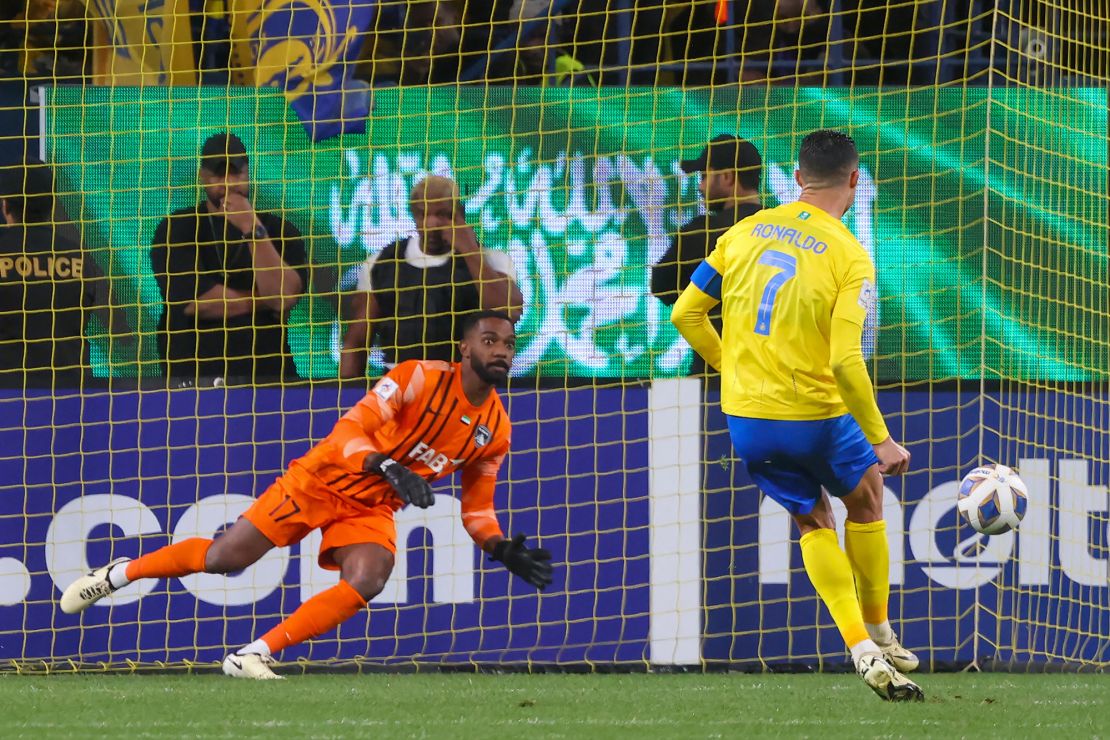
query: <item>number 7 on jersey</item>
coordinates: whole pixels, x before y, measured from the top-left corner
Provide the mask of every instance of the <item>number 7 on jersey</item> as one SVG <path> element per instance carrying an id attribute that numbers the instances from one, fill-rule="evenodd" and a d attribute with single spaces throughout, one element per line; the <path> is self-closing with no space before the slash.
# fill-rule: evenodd
<path id="1" fill-rule="evenodd" d="M 796 275 L 797 261 L 795 257 L 789 254 L 775 250 L 766 250 L 759 258 L 759 263 L 771 266 L 781 270 L 770 279 L 765 287 L 757 314 L 754 332 L 767 337 L 770 333 L 772 314 L 774 303 L 779 291 L 787 281 Z"/>

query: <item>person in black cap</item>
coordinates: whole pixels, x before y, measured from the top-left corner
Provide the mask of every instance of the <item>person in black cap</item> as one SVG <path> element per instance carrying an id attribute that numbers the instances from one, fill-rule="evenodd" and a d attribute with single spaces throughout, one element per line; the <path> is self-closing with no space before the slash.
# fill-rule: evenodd
<path id="1" fill-rule="evenodd" d="M 687 222 L 674 237 L 668 250 L 651 269 L 651 290 L 653 295 L 666 305 L 673 305 L 688 284 L 694 271 L 711 252 L 718 238 L 738 222 L 762 209 L 759 196 L 762 161 L 760 154 L 752 143 L 730 134 L 721 134 L 712 139 L 696 159 L 681 161 L 680 166 L 685 173 L 700 173 L 699 189 L 707 210 Z M 690 374 L 702 374 L 705 369 L 703 361 L 696 354 Z M 720 319 L 718 314 L 711 317 L 720 331 Z"/>
<path id="2" fill-rule="evenodd" d="M 249 162 L 243 140 L 231 133 L 213 135 L 203 143 L 199 175 L 205 197 L 199 204 L 178 210 L 159 223 L 152 242 L 151 265 L 166 307 L 159 325 L 159 347 L 171 385 L 205 384 L 219 377 L 230 383 L 297 379 L 297 373 L 285 334 L 284 320 L 301 295 L 308 281 L 304 241 L 294 225 L 274 214 L 256 211 L 250 198 Z"/>
<path id="3" fill-rule="evenodd" d="M 107 281 L 94 260 L 85 258 L 77 233 L 56 204 L 52 169 L 38 161 L 0 169 L 0 385 L 7 387 L 34 387 L 79 386 L 85 378 L 89 363 L 83 336 L 88 315 L 94 311 L 110 334 L 121 338 L 129 334 L 125 321 L 108 307 Z"/>

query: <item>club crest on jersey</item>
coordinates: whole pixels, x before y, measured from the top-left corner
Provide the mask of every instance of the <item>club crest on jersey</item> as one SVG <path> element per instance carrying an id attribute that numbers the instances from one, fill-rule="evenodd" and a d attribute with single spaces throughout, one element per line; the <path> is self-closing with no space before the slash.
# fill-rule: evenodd
<path id="1" fill-rule="evenodd" d="M 865 279 L 862 284 L 858 298 L 858 304 L 866 311 L 870 311 L 873 305 L 875 298 L 875 290 L 873 285 L 870 281 Z"/>
<path id="2" fill-rule="evenodd" d="M 483 447 L 490 441 L 492 434 L 489 428 L 484 425 L 480 424 L 475 428 L 473 437 L 475 446 L 478 447 Z"/>
<path id="3" fill-rule="evenodd" d="M 387 401 L 396 393 L 399 388 L 398 383 L 387 377 L 380 380 L 373 388 L 373 392 L 380 397 L 383 401 Z"/>

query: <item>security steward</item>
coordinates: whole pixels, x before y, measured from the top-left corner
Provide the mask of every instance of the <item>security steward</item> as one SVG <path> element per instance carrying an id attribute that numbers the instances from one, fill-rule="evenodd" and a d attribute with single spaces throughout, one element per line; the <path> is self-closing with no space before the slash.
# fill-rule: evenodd
<path id="1" fill-rule="evenodd" d="M 51 170 L 44 164 L 33 163 L 0 168 L 0 387 L 79 386 L 88 366 L 82 338 L 87 307 L 92 304 L 91 281 L 86 279 L 86 262 L 72 229 L 64 229 L 55 219 L 54 183 Z"/>
<path id="2" fill-rule="evenodd" d="M 690 219 L 673 238 L 669 249 L 651 269 L 651 293 L 665 305 L 673 305 L 681 293 L 689 284 L 692 274 L 713 249 L 718 238 L 739 221 L 759 211 L 763 207 L 759 197 L 762 162 L 761 154 L 752 143 L 731 134 L 721 134 L 712 139 L 696 159 L 680 161 L 681 170 L 689 174 L 700 173 L 699 188 L 706 211 Z M 695 354 L 690 375 L 703 375 L 707 369 L 699 355 Z M 719 309 L 711 313 L 710 317 L 720 332 L 721 327 Z"/>

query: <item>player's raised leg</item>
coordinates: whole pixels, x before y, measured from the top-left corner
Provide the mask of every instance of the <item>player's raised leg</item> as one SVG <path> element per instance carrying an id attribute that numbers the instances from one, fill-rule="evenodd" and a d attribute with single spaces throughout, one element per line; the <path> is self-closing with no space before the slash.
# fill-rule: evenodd
<path id="1" fill-rule="evenodd" d="M 377 543 L 361 543 L 338 547 L 331 551 L 331 557 L 340 569 L 340 583 L 308 599 L 287 618 L 257 640 L 226 657 L 223 663 L 223 673 L 233 677 L 259 679 L 281 678 L 270 669 L 274 662 L 273 655 L 286 648 L 331 631 L 365 607 L 369 600 L 381 592 L 393 568 L 394 558 L 392 551 Z"/>
<path id="2" fill-rule="evenodd" d="M 92 570 L 69 585 L 62 594 L 60 605 L 62 611 L 72 614 L 82 612 L 96 602 L 134 581 L 146 578 L 172 578 L 200 572 L 215 573 L 227 573 L 242 569 L 254 563 L 274 547 L 273 543 L 249 521 L 240 518 L 227 532 L 214 539 L 191 538 L 164 547 L 133 560 L 121 558 Z"/>
<path id="3" fill-rule="evenodd" d="M 833 525 L 833 519 L 827 496 L 823 494 L 810 513 L 793 515 L 802 535 L 800 541 L 805 569 L 818 594 L 829 610 L 850 652 L 858 674 L 881 698 L 890 701 L 920 700 L 924 697 L 919 687 L 894 668 L 883 656 L 880 648 L 871 638 L 866 628 L 856 592 L 852 568 L 846 553 L 840 548 Z"/>
<path id="4" fill-rule="evenodd" d="M 889 587 L 889 553 L 886 526 L 882 509 L 883 487 L 882 477 L 877 465 L 868 469 L 857 488 L 842 500 L 847 509 L 847 520 L 845 524 L 845 549 L 855 577 L 857 594 L 868 636 L 878 645 L 886 659 L 900 671 L 911 672 L 917 669 L 919 662 L 916 656 L 901 645 L 889 622 L 888 615 Z"/>

